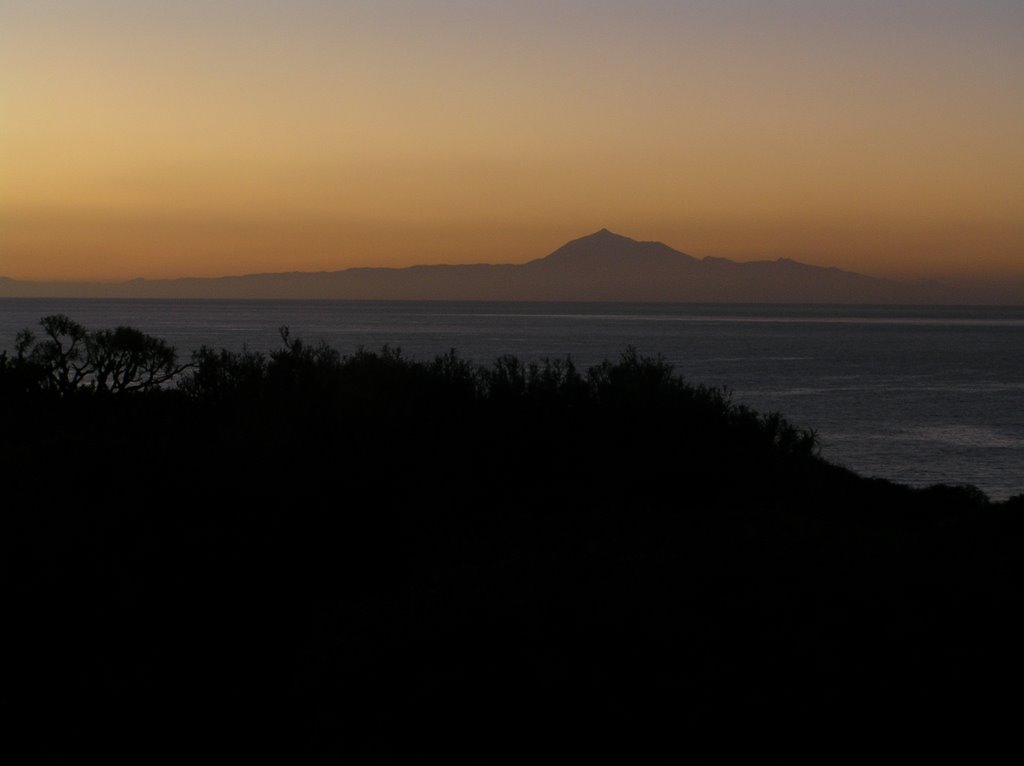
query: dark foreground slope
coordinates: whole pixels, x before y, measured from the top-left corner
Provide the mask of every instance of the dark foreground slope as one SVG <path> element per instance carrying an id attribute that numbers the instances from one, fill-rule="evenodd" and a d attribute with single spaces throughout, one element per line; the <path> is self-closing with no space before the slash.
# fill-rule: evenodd
<path id="1" fill-rule="evenodd" d="M 8 638 L 2 697 L 5 718 L 33 749 L 36 762 L 126 757 L 138 761 L 286 754 L 298 762 L 494 762 L 666 756 L 670 762 L 724 761 L 748 749 L 835 760 L 895 732 L 910 752 L 950 747 L 949 737 L 970 733 L 972 747 L 984 746 L 1015 720 L 1021 668 L 1021 502 L 992 505 L 970 488 L 911 489 L 861 478 L 817 459 L 812 435 L 734 404 L 719 392 L 686 385 L 661 362 L 629 355 L 582 375 L 563 362 L 531 369 L 507 358 L 480 370 L 453 356 L 418 364 L 389 351 L 341 356 L 292 342 L 270 358 L 203 351 L 174 390 L 95 391 L 95 376 L 61 392 L 43 352 L 0 364 L 0 453 Z"/>

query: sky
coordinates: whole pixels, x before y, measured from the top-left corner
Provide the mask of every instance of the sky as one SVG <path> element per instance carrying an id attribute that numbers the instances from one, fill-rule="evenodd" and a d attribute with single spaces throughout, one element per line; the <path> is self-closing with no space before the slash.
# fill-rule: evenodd
<path id="1" fill-rule="evenodd" d="M 895 278 L 1024 279 L 1024 4 L 1018 0 L 849 0 L 840 3 L 797 0 L 508 0 L 240 1 L 0 0 L 0 275 L 21 279 L 114 280 L 434 263 L 521 262 L 545 255 L 567 241 L 604 227 L 641 240 L 659 240 L 690 254 L 748 260 L 783 257 Z"/>

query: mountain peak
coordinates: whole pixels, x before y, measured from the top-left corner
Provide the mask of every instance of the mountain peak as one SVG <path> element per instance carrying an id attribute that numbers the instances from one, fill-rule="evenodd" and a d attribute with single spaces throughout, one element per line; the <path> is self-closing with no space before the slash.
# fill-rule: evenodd
<path id="1" fill-rule="evenodd" d="M 636 242 L 638 241 L 622 235 L 613 232 L 606 228 L 602 228 L 592 234 L 581 237 L 574 241 L 580 242 L 589 241 L 615 241 Z"/>
<path id="2" fill-rule="evenodd" d="M 577 261 L 630 264 L 635 264 L 639 260 L 662 259 L 675 260 L 680 259 L 693 260 L 688 256 L 658 242 L 639 241 L 604 228 L 593 233 L 570 241 L 540 261 Z"/>

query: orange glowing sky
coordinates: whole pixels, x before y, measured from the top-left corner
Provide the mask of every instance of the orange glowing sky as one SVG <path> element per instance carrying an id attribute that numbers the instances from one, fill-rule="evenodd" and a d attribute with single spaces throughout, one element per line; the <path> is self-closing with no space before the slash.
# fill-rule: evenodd
<path id="1" fill-rule="evenodd" d="M 1024 277 L 1024 4 L 1017 0 L 701 1 L 633 0 L 286 2 L 107 0 L 80 3 L 0 0 L 0 275 L 23 279 L 104 280 L 450 262 L 519 262 L 545 255 L 567 240 L 604 227 L 636 238 L 660 240 L 696 256 L 715 255 L 744 260 L 780 256 L 894 277 Z"/>

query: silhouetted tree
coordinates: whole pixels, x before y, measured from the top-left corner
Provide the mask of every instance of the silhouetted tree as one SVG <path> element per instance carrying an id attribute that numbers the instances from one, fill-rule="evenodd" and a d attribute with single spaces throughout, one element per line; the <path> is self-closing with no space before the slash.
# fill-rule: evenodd
<path id="1" fill-rule="evenodd" d="M 113 330 L 102 330 L 86 335 L 87 370 L 93 375 L 93 384 L 96 391 L 116 393 L 151 390 L 157 388 L 173 379 L 188 366 L 178 366 L 175 349 L 162 340 L 145 334 L 134 328 L 121 326 Z"/>
<path id="2" fill-rule="evenodd" d="M 83 326 L 63 314 L 45 316 L 40 321 L 45 337 L 38 340 L 33 332 L 27 328 L 18 334 L 15 345 L 18 359 L 41 374 L 44 386 L 65 395 L 75 390 L 87 377 L 90 371 L 86 350 L 88 333 Z"/>
<path id="3" fill-rule="evenodd" d="M 174 379 L 191 365 L 178 365 L 176 350 L 164 341 L 133 328 L 124 326 L 90 333 L 84 326 L 62 314 L 48 315 L 39 321 L 45 337 L 39 338 L 29 329 L 22 330 L 16 337 L 16 358 L 7 365 L 17 367 L 23 378 L 36 377 L 39 387 L 66 396 L 76 391 L 87 390 L 103 393 L 122 393 L 154 390 Z"/>

